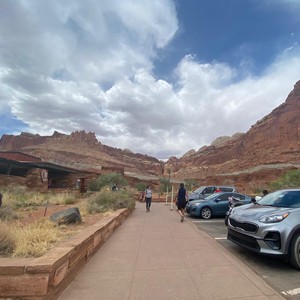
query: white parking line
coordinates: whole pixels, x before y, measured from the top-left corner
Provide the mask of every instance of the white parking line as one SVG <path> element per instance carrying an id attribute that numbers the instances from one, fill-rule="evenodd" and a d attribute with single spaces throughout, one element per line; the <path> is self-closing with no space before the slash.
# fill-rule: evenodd
<path id="1" fill-rule="evenodd" d="M 223 237 L 219 237 L 213 238 L 216 240 L 226 240 L 228 238 L 225 236 Z"/>
<path id="2" fill-rule="evenodd" d="M 290 291 L 285 291 L 281 292 L 282 294 L 287 295 L 293 295 L 291 296 L 295 295 L 300 294 L 300 288 L 295 288 L 297 289 L 288 290 Z"/>

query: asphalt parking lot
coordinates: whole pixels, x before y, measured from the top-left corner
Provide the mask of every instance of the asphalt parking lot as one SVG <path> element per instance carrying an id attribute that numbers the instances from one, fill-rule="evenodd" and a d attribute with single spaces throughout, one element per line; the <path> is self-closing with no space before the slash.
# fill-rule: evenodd
<path id="1" fill-rule="evenodd" d="M 283 295 L 287 299 L 300 299 L 300 271 L 293 268 L 286 262 L 279 259 L 269 257 L 261 256 L 236 245 L 227 239 L 227 228 L 224 223 L 224 217 L 214 218 L 209 220 L 205 220 L 198 218 L 194 218 L 188 217 L 187 219 L 195 224 L 199 228 L 215 239 L 220 244 L 225 248 L 247 264 L 252 270 L 262 278 L 277 291 Z"/>

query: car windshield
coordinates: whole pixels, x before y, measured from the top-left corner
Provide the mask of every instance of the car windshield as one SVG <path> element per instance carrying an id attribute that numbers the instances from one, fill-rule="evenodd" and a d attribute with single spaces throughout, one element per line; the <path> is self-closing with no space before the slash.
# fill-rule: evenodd
<path id="1" fill-rule="evenodd" d="M 294 208 L 300 208 L 300 190 L 296 191 L 279 191 L 271 193 L 265 196 L 258 201 L 256 202 L 260 205 L 271 206 L 281 207 Z"/>
<path id="2" fill-rule="evenodd" d="M 217 194 L 215 193 L 210 195 L 206 197 L 205 196 L 205 200 L 210 200 L 220 196 L 220 193 Z"/>

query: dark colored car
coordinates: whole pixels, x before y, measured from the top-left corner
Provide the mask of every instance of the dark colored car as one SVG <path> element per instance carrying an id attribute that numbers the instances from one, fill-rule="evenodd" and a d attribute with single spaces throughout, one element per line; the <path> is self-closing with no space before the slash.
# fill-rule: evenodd
<path id="1" fill-rule="evenodd" d="M 262 254 L 282 257 L 287 258 L 290 264 L 300 270 L 300 189 L 287 189 L 277 191 L 266 195 L 255 203 L 234 208 L 231 212 L 228 221 L 228 239 L 237 244 L 252 251 Z"/>
<path id="2" fill-rule="evenodd" d="M 240 200 L 246 204 L 251 202 L 251 197 L 243 194 L 231 192 L 222 192 L 218 193 L 215 193 L 209 196 L 204 199 L 194 200 L 189 202 L 186 206 L 186 212 L 191 216 L 200 217 L 204 219 L 209 219 L 213 216 L 225 216 L 227 211 L 229 210 L 229 197 L 233 197 Z"/>
<path id="3" fill-rule="evenodd" d="M 214 193 L 219 189 L 223 192 L 237 192 L 236 188 L 231 186 L 223 186 L 213 185 L 211 186 L 201 186 L 191 193 L 189 193 L 188 198 L 189 196 L 189 200 L 194 200 L 203 199 L 208 196 Z"/>

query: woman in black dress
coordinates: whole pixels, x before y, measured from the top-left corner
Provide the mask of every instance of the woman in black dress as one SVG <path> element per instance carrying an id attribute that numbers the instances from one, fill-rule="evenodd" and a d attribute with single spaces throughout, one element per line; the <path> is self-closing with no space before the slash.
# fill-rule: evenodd
<path id="1" fill-rule="evenodd" d="M 181 222 L 183 222 L 184 218 L 186 204 L 188 201 L 188 195 L 183 183 L 181 183 L 177 194 L 175 198 L 177 207 L 177 210 L 181 218 Z"/>

